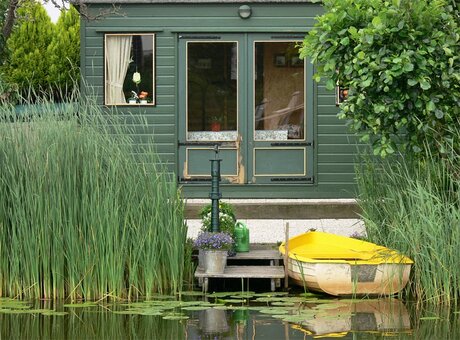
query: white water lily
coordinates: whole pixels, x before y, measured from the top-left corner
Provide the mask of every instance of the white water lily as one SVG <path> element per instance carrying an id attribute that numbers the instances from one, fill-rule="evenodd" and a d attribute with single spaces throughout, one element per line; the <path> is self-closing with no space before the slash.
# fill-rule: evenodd
<path id="1" fill-rule="evenodd" d="M 134 72 L 133 75 L 132 80 L 135 84 L 139 84 L 141 81 L 141 76 L 139 72 Z"/>

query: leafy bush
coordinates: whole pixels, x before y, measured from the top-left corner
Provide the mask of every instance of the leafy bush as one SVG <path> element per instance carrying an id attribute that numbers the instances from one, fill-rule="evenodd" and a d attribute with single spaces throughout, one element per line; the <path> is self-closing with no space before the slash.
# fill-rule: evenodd
<path id="1" fill-rule="evenodd" d="M 235 227 L 236 219 L 234 213 L 233 208 L 231 204 L 219 201 L 219 227 L 221 232 L 225 232 L 233 236 Z M 204 206 L 200 212 L 200 216 L 202 220 L 202 231 L 212 231 L 211 220 L 211 208 L 212 208 L 211 204 L 207 204 L 209 205 Z"/>
<path id="2" fill-rule="evenodd" d="M 383 156 L 394 153 L 398 148 L 423 155 L 422 149 L 429 149 L 432 155 L 446 152 L 438 142 L 453 140 L 453 119 L 460 114 L 460 29 L 453 8 L 443 0 L 323 0 L 327 12 L 319 17 L 314 29 L 304 39 L 301 56 L 310 56 L 313 62 L 317 63 L 316 81 L 323 77 L 327 78 L 327 87 L 332 90 L 337 83 L 349 90 L 348 100 L 341 104 L 339 118 L 348 119 L 352 129 L 360 134 L 362 141 L 372 142 L 375 154 Z"/>
<path id="3" fill-rule="evenodd" d="M 9 55 L 6 64 L 2 68 L 2 72 L 7 82 L 11 84 L 17 84 L 21 90 L 31 87 L 37 90 L 41 90 L 48 89 L 49 84 L 47 78 L 50 67 L 50 62 L 46 52 L 55 34 L 54 27 L 46 11 L 41 4 L 35 1 L 30 1 L 22 5 L 18 10 L 18 22 L 7 42 L 7 47 Z"/>
<path id="4" fill-rule="evenodd" d="M 10 86 L 17 87 L 21 96 L 30 97 L 29 99 L 40 99 L 43 92 L 49 93 L 54 101 L 64 101 L 66 96 L 71 96 L 75 86 L 79 86 L 80 70 L 80 48 L 79 15 L 75 8 L 71 7 L 66 11 L 62 11 L 57 24 L 53 24 L 42 5 L 35 1 L 22 2 L 18 11 L 18 20 L 6 44 L 6 61 L 0 69 L 3 81 Z M 4 92 L 0 93 L 14 101 L 12 97 L 8 97 Z"/>
<path id="5" fill-rule="evenodd" d="M 47 79 L 49 84 L 53 87 L 62 89 L 73 86 L 80 79 L 80 18 L 76 9 L 72 5 L 69 10 L 62 12 L 55 27 L 55 33 L 47 52 L 49 56 L 50 66 Z"/>

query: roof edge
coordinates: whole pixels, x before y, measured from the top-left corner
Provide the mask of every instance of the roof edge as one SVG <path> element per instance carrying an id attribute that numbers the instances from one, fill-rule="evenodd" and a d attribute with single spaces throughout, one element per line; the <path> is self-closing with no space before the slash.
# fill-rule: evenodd
<path id="1" fill-rule="evenodd" d="M 115 4 L 185 4 L 189 3 L 200 4 L 221 4 L 225 3 L 229 4 L 234 3 L 243 3 L 247 4 L 260 3 L 277 3 L 281 4 L 290 3 L 317 3 L 322 1 L 320 0 L 248 0 L 184 0 L 71 0 L 72 3 L 77 4 Z"/>

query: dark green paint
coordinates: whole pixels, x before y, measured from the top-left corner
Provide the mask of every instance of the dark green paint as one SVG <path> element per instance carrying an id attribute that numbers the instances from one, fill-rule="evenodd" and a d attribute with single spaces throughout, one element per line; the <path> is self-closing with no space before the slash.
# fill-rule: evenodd
<path id="1" fill-rule="evenodd" d="M 217 33 L 231 35 L 241 40 L 256 33 L 268 37 L 290 33 L 303 34 L 313 26 L 316 16 L 322 13 L 321 6 L 317 4 L 270 4 L 251 4 L 253 16 L 249 19 L 243 20 L 238 17 L 237 10 L 240 4 L 173 5 L 163 4 L 144 4 L 122 5 L 120 10 L 125 16 L 109 16 L 97 21 L 81 21 L 81 40 L 82 48 L 81 67 L 86 82 L 91 88 L 91 94 L 95 94 L 99 103 L 103 104 L 103 49 L 104 33 L 156 32 L 156 107 L 120 107 L 116 110 L 127 124 L 133 124 L 135 120 L 130 115 L 141 116 L 152 128 L 145 129 L 133 125 L 134 134 L 133 138 L 136 143 L 148 143 L 153 134 L 158 153 L 163 161 L 167 162 L 169 170 L 180 176 L 179 165 L 184 159 L 179 157 L 178 148 L 180 115 L 180 99 L 184 94 L 178 81 L 182 66 L 179 62 L 179 35 L 204 32 L 212 34 Z M 355 192 L 353 163 L 358 145 L 355 138 L 347 133 L 345 122 L 336 119 L 335 94 L 326 90 L 323 84 L 315 85 L 311 84 L 313 91 L 307 93 L 307 111 L 312 112 L 307 123 L 307 135 L 312 137 L 314 144 L 307 152 L 307 172 L 314 177 L 314 183 L 280 184 L 273 184 L 269 181 L 250 185 L 240 185 L 222 184 L 223 197 L 248 198 L 334 198 L 353 197 Z M 186 197 L 207 197 L 210 183 L 185 185 L 182 191 Z M 90 5 L 91 10 L 98 11 L 108 6 Z M 245 157 L 252 157 L 252 150 L 240 150 Z M 308 63 L 307 78 L 313 75 L 313 67 Z M 252 162 L 247 162 L 248 172 L 252 171 Z M 248 92 L 245 98 L 241 98 L 240 103 L 250 97 Z"/>

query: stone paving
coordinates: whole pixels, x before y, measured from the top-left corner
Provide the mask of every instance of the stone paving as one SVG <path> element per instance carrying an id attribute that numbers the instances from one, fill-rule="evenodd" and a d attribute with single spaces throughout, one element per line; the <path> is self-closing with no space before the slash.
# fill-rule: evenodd
<path id="1" fill-rule="evenodd" d="M 289 236 L 291 237 L 305 232 L 312 228 L 318 231 L 323 231 L 345 236 L 358 235 L 365 235 L 365 230 L 363 222 L 358 219 L 323 219 L 297 220 L 277 219 L 242 219 L 238 221 L 246 224 L 250 231 L 250 243 L 275 243 L 284 241 L 285 237 L 285 228 L 286 222 L 289 222 Z M 186 221 L 188 225 L 188 236 L 195 239 L 202 225 L 200 219 L 190 219 Z"/>

